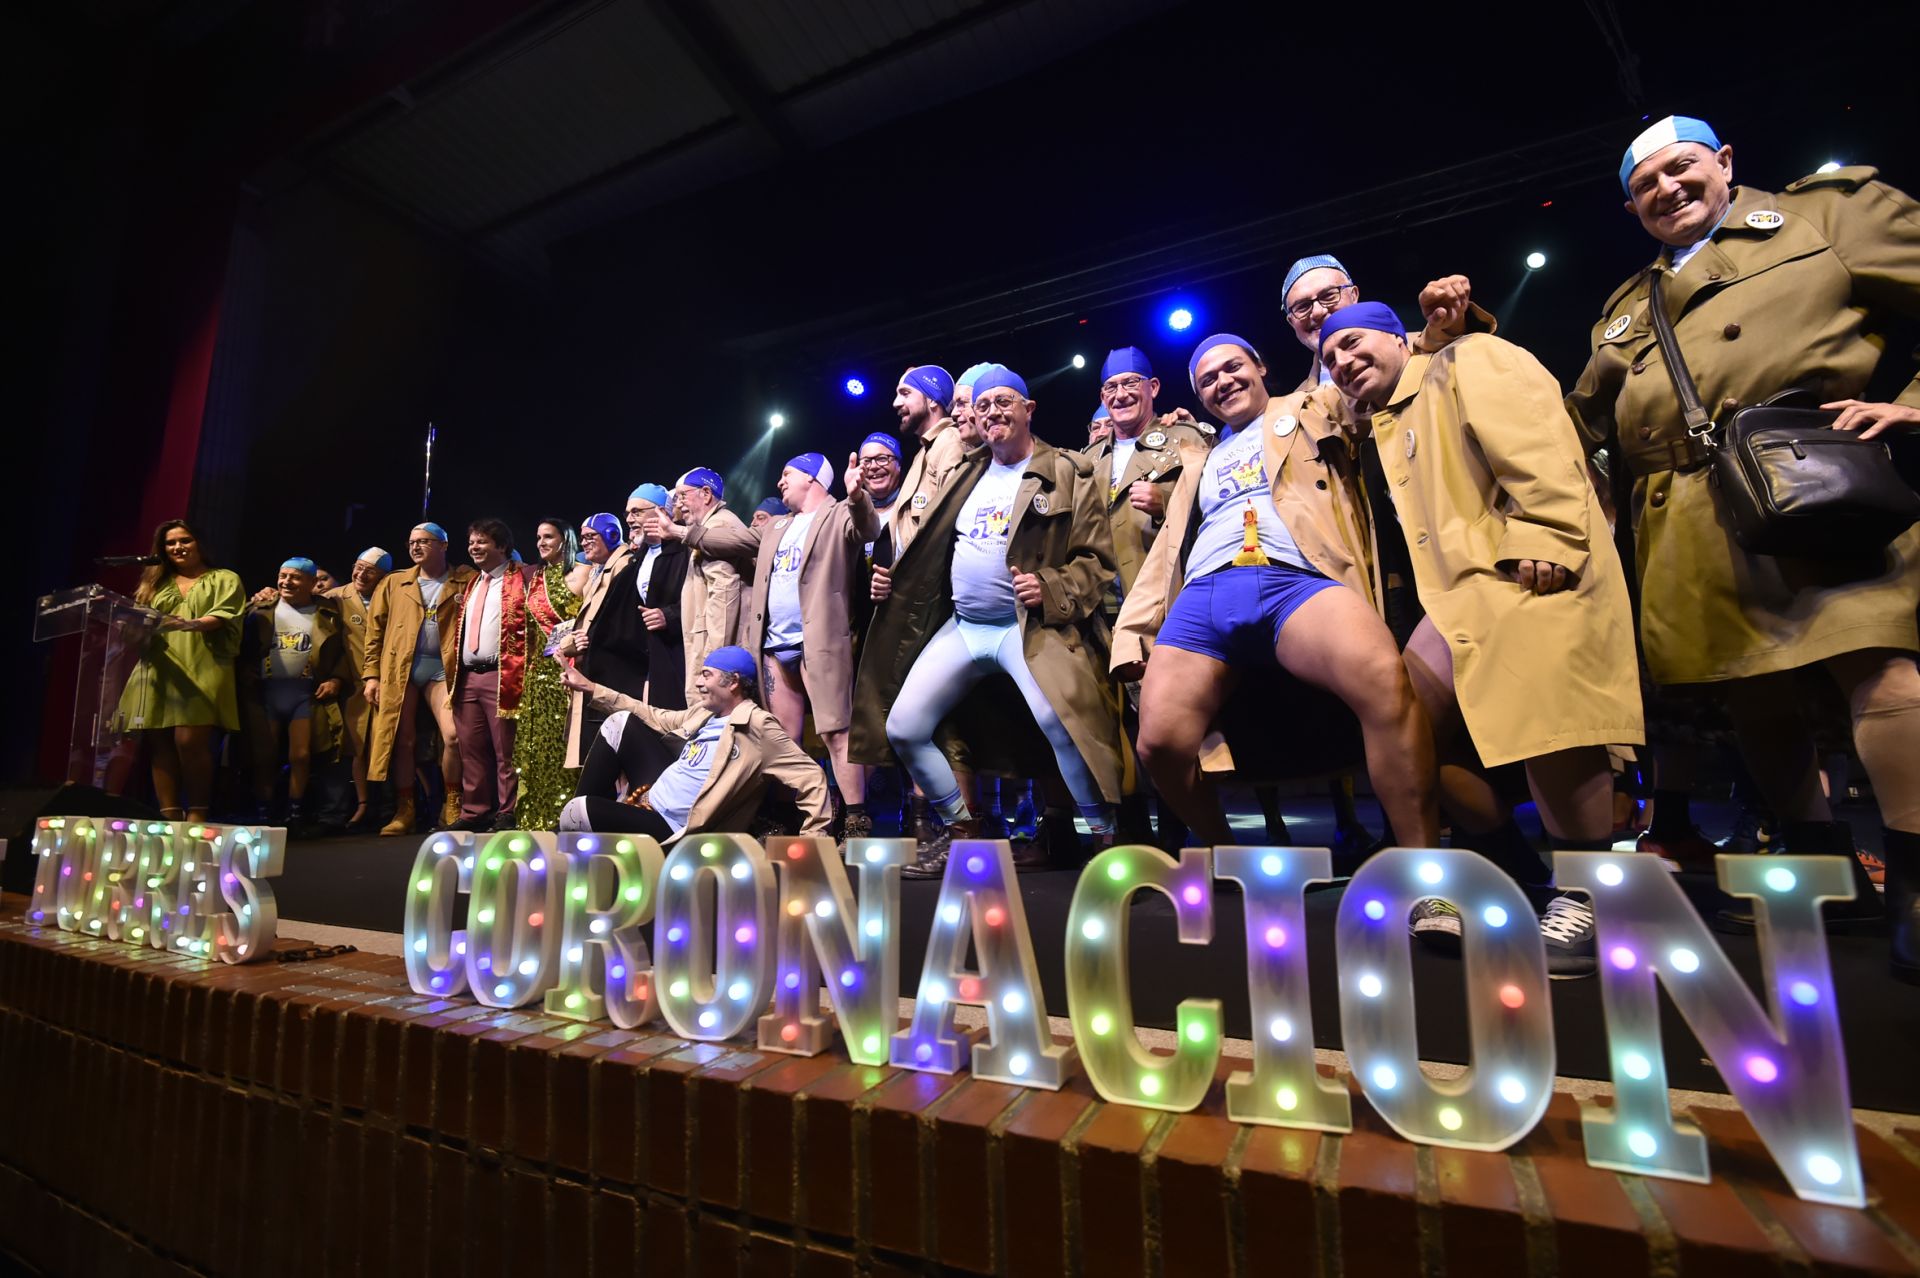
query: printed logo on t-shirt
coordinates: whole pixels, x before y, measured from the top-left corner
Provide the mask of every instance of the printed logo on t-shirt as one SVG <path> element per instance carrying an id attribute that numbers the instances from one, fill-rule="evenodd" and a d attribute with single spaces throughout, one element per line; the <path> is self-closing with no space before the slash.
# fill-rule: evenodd
<path id="1" fill-rule="evenodd" d="M 1224 502 L 1255 492 L 1266 486 L 1263 461 L 1258 451 L 1251 451 L 1245 456 L 1224 458 L 1216 464 L 1214 477 L 1218 499 Z"/>
<path id="2" fill-rule="evenodd" d="M 280 652 L 305 653 L 312 650 L 312 635 L 308 632 L 276 632 L 276 646 Z"/>
<path id="3" fill-rule="evenodd" d="M 703 738 L 697 737 L 688 741 L 682 751 L 680 761 L 689 768 L 698 769 L 705 764 L 717 738 Z"/>
<path id="4" fill-rule="evenodd" d="M 799 571 L 802 547 L 797 544 L 777 549 L 773 564 L 773 571 L 777 573 L 790 573 Z"/>
<path id="5" fill-rule="evenodd" d="M 1006 540 L 1010 523 L 1011 504 L 993 507 L 975 507 L 972 524 L 967 534 L 968 538 L 975 541 L 994 540 Z"/>

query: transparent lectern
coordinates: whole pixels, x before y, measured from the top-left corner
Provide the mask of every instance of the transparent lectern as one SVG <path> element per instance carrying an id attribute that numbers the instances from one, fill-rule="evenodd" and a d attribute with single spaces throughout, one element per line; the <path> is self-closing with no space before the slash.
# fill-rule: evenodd
<path id="1" fill-rule="evenodd" d="M 127 735 L 118 724 L 121 695 L 163 614 L 95 584 L 45 595 L 37 603 L 34 637 L 37 642 L 73 635 L 80 635 L 80 656 L 65 778 L 68 783 L 105 787 L 110 760 Z"/>

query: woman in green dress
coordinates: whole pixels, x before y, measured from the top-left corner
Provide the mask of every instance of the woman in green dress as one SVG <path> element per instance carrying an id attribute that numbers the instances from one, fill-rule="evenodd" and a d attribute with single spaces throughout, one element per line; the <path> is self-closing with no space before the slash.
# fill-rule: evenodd
<path id="1" fill-rule="evenodd" d="M 564 767 L 570 695 L 560 682 L 561 663 L 551 650 L 572 628 L 592 566 L 579 559 L 576 538 L 569 520 L 547 519 L 538 524 L 536 546 L 543 567 L 527 593 L 527 673 L 517 720 L 514 755 L 520 786 L 516 817 L 520 829 L 553 830 L 563 805 L 574 795 L 578 770 Z"/>
<path id="2" fill-rule="evenodd" d="M 164 818 L 206 821 L 213 781 L 213 740 L 216 729 L 239 730 L 234 662 L 240 642 L 246 599 L 237 574 L 208 564 L 196 534 L 184 520 L 168 520 L 155 531 L 152 551 L 161 561 L 144 571 L 135 600 L 163 614 L 157 630 L 122 693 L 116 724 L 123 730 L 141 732 L 150 754 L 154 790 Z"/>

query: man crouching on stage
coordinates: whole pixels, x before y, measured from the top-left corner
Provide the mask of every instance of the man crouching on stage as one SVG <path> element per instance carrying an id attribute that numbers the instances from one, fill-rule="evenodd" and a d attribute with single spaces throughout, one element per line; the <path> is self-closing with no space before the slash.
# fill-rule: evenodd
<path id="1" fill-rule="evenodd" d="M 829 823 L 828 792 L 822 768 L 800 750 L 758 701 L 755 658 L 740 646 L 724 646 L 711 651 L 693 677 L 698 705 L 686 710 L 662 710 L 591 682 L 568 666 L 561 675 L 567 687 L 588 695 L 594 707 L 608 715 L 582 769 L 578 794 L 562 809 L 558 830 L 647 834 L 666 844 L 687 833 L 753 830 L 770 781 L 790 789 L 801 812 L 803 835 L 824 835 Z M 623 800 L 614 796 L 621 779 L 629 786 Z"/>
<path id="2" fill-rule="evenodd" d="M 896 751 L 947 827 L 902 874 L 918 878 L 941 876 L 951 839 L 976 837 L 979 830 L 939 740 L 964 739 L 978 767 L 995 754 L 1014 773 L 1027 772 L 1009 757 L 1009 742 L 1025 725 L 1006 719 L 1011 703 L 979 704 L 967 695 L 981 681 L 1004 671 L 1038 727 L 1082 817 L 1097 834 L 1112 832 L 1114 806 L 1131 782 L 1131 753 L 1120 724 L 1118 696 L 1106 673 L 1108 634 L 1100 606 L 1116 572 L 1103 492 L 1085 463 L 1034 438 L 1030 427 L 1034 406 L 1019 375 L 994 365 L 975 382 L 972 407 L 987 447 L 967 454 L 935 500 L 920 531 L 897 560 L 863 649 L 855 696 L 852 755 L 859 762 L 884 763 Z M 1036 843 L 1015 860 L 1022 868 L 1051 868 L 1046 847 Z"/>

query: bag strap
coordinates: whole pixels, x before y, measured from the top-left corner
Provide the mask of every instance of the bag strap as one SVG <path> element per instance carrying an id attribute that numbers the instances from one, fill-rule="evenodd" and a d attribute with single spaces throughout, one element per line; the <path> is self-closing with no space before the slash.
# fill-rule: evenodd
<path id="1" fill-rule="evenodd" d="M 1665 270 L 1657 265 L 1653 270 L 1650 283 L 1650 315 L 1667 370 L 1683 412 L 1689 436 L 1711 444 L 1716 426 L 1700 401 L 1697 390 L 1666 311 L 1664 291 Z"/>

